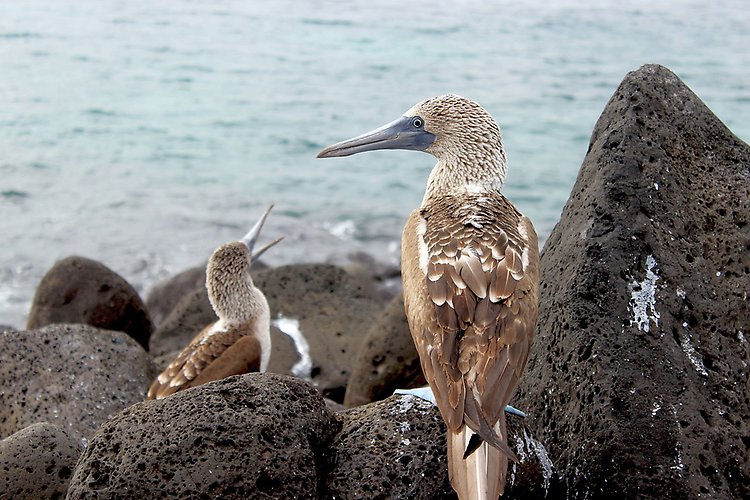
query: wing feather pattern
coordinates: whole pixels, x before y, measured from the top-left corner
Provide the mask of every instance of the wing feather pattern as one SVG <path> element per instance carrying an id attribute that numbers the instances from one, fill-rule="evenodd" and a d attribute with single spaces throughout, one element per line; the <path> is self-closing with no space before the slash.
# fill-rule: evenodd
<path id="1" fill-rule="evenodd" d="M 427 380 L 430 384 L 450 433 L 464 433 L 464 426 L 512 460 L 518 460 L 507 445 L 504 411 L 524 369 L 534 332 L 538 309 L 537 298 L 539 277 L 537 240 L 532 224 L 500 193 L 462 193 L 460 197 L 451 195 L 429 201 L 412 214 L 404 230 L 402 259 L 405 305 L 412 333 Z"/>
<path id="2" fill-rule="evenodd" d="M 178 391 L 189 387 L 234 374 L 260 370 L 260 343 L 250 333 L 251 325 L 231 325 L 224 327 L 217 322 L 205 328 L 189 343 L 152 384 L 148 392 L 148 399 L 161 399 Z M 222 358 L 223 369 L 214 368 L 209 371 L 208 369 L 218 358 Z"/>

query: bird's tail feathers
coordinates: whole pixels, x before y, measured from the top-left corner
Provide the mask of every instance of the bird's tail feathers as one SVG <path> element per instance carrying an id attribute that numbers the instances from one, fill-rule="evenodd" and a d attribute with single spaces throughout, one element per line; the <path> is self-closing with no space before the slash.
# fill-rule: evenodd
<path id="1" fill-rule="evenodd" d="M 503 494 L 506 480 L 508 464 L 508 456 L 502 451 L 484 441 L 465 459 L 464 454 L 474 433 L 469 427 L 465 426 L 458 433 L 448 432 L 448 460 L 450 481 L 460 500 L 497 500 L 499 496 Z M 500 435 L 504 435 L 503 428 Z"/>
<path id="2" fill-rule="evenodd" d="M 465 400 L 465 413 L 464 420 L 482 440 L 501 451 L 513 462 L 519 463 L 517 456 L 507 445 L 506 432 L 505 415 L 503 411 L 498 416 L 498 420 L 493 427 L 488 423 L 484 413 L 476 399 L 467 397 Z M 472 439 L 470 438 L 464 452 L 464 458 L 468 458 L 478 446 L 476 438 Z"/>

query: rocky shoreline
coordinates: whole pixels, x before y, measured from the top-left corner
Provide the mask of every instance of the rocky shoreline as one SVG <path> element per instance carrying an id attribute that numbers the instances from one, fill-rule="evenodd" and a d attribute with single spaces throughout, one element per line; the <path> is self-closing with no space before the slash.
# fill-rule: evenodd
<path id="1" fill-rule="evenodd" d="M 57 263 L 39 283 L 26 330 L 0 329 L 0 394 L 0 498 L 448 498 L 456 498 L 448 482 L 443 424 L 436 407 L 412 396 L 390 396 L 395 388 L 416 387 L 424 383 L 403 313 L 402 298 L 392 284 L 398 270 L 386 269 L 364 255 L 355 266 L 303 264 L 253 270 L 254 279 L 271 306 L 273 347 L 269 373 L 237 376 L 190 389 L 158 401 L 143 401 L 151 380 L 202 327 L 216 319 L 204 291 L 204 267 L 192 268 L 153 288 L 144 302 L 127 282 L 100 263 L 72 256 Z M 509 416 L 510 445 L 523 461 L 511 469 L 507 498 L 750 498 L 750 321 L 750 147 L 735 137 L 671 71 L 649 64 L 627 75 L 601 114 L 568 204 L 543 250 L 540 318 L 529 362 L 514 402 L 528 417 Z"/>

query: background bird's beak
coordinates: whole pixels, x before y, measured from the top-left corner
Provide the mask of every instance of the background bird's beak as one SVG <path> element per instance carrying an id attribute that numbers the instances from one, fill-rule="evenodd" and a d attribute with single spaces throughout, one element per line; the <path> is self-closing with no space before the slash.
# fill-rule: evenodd
<path id="1" fill-rule="evenodd" d="M 256 259 L 266 251 L 270 248 L 278 243 L 284 239 L 284 237 L 282 236 L 270 242 L 262 247 L 254 253 L 251 256 L 251 260 L 255 260 Z"/>
<path id="2" fill-rule="evenodd" d="M 246 235 L 240 240 L 247 246 L 248 250 L 251 255 L 251 259 L 255 259 L 270 248 L 282 240 L 283 237 L 278 238 L 262 247 L 257 252 L 253 253 L 253 250 L 258 237 L 267 217 L 274 205 L 272 203 L 261 217 Z"/>
<path id="3" fill-rule="evenodd" d="M 385 149 L 402 149 L 423 151 L 434 142 L 436 136 L 422 128 L 415 128 L 412 124 L 412 117 L 404 116 L 384 126 L 354 138 L 337 143 L 322 150 L 316 157 L 320 158 L 339 157 L 347 156 L 366 151 Z"/>

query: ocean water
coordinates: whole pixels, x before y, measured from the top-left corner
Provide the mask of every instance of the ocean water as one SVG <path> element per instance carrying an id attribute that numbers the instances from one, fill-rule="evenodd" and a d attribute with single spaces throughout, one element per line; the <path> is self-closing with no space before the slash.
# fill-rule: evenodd
<path id="1" fill-rule="evenodd" d="M 0 323 L 23 327 L 36 283 L 55 261 L 73 253 L 97 259 L 124 276 L 143 294 L 156 281 L 204 260 L 218 244 L 241 237 L 269 202 L 277 203 L 263 235 L 288 237 L 268 254 L 269 263 L 339 260 L 356 251 L 366 251 L 387 262 L 397 262 L 400 231 L 407 214 L 419 204 L 433 159 L 427 155 L 407 152 L 379 152 L 332 160 L 315 160 L 320 148 L 389 122 L 419 100 L 442 93 L 455 92 L 480 101 L 500 122 L 510 163 L 505 193 L 533 219 L 543 241 L 556 223 L 583 160 L 594 123 L 625 74 L 645 63 L 662 63 L 677 73 L 741 139 L 750 140 L 750 10 L 745 0 L 701 1 L 461 1 L 457 2 L 332 0 L 253 2 L 246 1 L 28 0 L 0 2 L 0 280 Z"/>

